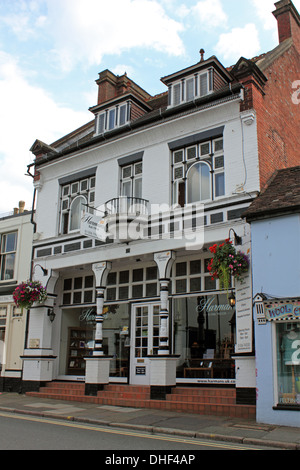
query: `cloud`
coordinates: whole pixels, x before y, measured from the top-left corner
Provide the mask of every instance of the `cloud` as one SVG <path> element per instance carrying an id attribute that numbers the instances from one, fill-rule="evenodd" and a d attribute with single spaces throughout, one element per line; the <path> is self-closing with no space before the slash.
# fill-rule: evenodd
<path id="1" fill-rule="evenodd" d="M 184 54 L 184 46 L 179 34 L 183 29 L 183 25 L 169 17 L 158 1 L 150 0 L 88 0 L 47 0 L 48 11 L 47 28 L 48 34 L 52 34 L 54 45 L 53 53 L 57 56 L 64 70 L 69 72 L 77 63 L 84 63 L 88 65 L 100 64 L 104 55 L 119 54 L 132 48 L 151 49 L 176 56 Z"/>
<path id="2" fill-rule="evenodd" d="M 221 56 L 225 60 L 237 61 L 241 56 L 248 58 L 251 58 L 258 54 L 260 50 L 260 46 L 258 30 L 254 24 L 250 23 L 243 28 L 233 28 L 230 32 L 226 33 L 220 35 L 219 40 L 215 48 L 217 56 Z"/>
<path id="3" fill-rule="evenodd" d="M 32 182 L 30 177 L 24 176 L 27 170 L 27 165 L 32 162 L 33 156 L 29 150 L 37 137 L 49 144 L 69 132 L 91 120 L 89 113 L 75 112 L 58 104 L 41 88 L 35 87 L 30 84 L 16 60 L 10 55 L 0 50 L 0 101 L 1 105 L 0 120 L 1 135 L 0 144 L 0 186 L 1 190 L 0 205 L 0 213 L 10 211 L 17 205 L 19 200 L 25 200 L 27 209 L 31 209 L 32 195 Z"/>
<path id="4" fill-rule="evenodd" d="M 202 0 L 197 3 L 191 10 L 199 19 L 202 27 L 205 27 L 205 29 L 209 29 L 213 28 L 227 24 L 228 18 L 227 14 L 224 12 L 222 4 L 220 0 Z"/>

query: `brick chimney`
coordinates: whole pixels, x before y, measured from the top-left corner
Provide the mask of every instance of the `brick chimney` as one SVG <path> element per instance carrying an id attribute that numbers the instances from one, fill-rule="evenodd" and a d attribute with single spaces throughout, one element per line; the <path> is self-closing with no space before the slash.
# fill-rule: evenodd
<path id="1" fill-rule="evenodd" d="M 276 10 L 272 12 L 278 23 L 278 27 L 279 43 L 281 43 L 288 38 L 292 38 L 296 45 L 300 46 L 300 16 L 296 8 L 291 0 L 281 0 L 275 3 Z"/>
<path id="2" fill-rule="evenodd" d="M 152 97 L 144 90 L 136 84 L 128 77 L 126 73 L 121 76 L 116 75 L 107 69 L 99 73 L 99 77 L 96 81 L 98 88 L 98 105 L 99 105 L 129 92 L 129 91 L 141 99 L 146 101 Z"/>

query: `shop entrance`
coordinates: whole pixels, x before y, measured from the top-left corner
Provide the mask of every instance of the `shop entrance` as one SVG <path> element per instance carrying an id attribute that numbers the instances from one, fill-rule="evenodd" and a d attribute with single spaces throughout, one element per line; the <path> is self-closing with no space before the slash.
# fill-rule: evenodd
<path id="1" fill-rule="evenodd" d="M 131 343 L 131 361 L 130 384 L 149 385 L 150 381 L 150 359 L 146 356 L 153 355 L 157 355 L 159 346 L 159 320 L 160 304 L 136 304 L 132 306 Z"/>

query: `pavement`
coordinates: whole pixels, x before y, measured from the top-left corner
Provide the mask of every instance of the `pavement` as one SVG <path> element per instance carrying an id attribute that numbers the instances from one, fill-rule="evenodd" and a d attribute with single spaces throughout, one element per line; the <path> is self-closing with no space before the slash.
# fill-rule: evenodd
<path id="1" fill-rule="evenodd" d="M 71 421 L 102 426 L 106 426 L 156 434 L 165 434 L 197 439 L 206 439 L 218 441 L 225 441 L 238 444 L 256 445 L 274 449 L 295 450 L 300 450 L 300 428 L 258 423 L 237 418 L 190 414 L 178 412 L 136 408 L 129 408 L 60 400 L 31 397 L 23 394 L 0 392 L 0 412 L 13 413 Z"/>

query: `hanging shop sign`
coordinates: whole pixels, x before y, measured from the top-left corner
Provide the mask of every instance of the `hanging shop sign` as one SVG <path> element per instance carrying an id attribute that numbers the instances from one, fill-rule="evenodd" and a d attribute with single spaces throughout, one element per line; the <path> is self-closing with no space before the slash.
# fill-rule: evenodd
<path id="1" fill-rule="evenodd" d="M 264 303 L 265 316 L 267 320 L 272 321 L 276 320 L 293 319 L 300 320 L 300 299 L 294 299 L 290 300 L 288 299 L 284 299 L 286 300 L 266 301 Z"/>

